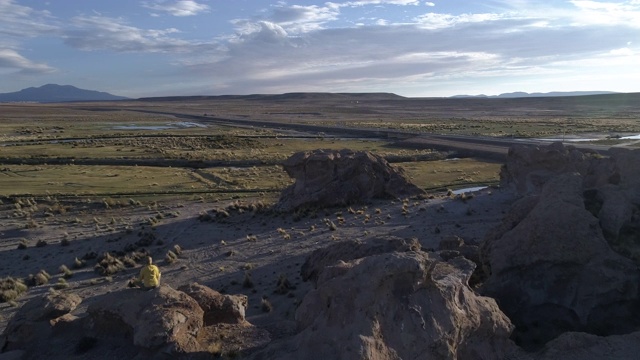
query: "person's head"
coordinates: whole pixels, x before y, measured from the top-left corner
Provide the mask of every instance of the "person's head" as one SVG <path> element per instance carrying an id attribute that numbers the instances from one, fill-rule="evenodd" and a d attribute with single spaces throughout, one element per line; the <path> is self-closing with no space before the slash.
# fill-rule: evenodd
<path id="1" fill-rule="evenodd" d="M 146 259 L 146 263 L 149 265 L 151 265 L 153 261 L 151 256 L 147 256 Z"/>

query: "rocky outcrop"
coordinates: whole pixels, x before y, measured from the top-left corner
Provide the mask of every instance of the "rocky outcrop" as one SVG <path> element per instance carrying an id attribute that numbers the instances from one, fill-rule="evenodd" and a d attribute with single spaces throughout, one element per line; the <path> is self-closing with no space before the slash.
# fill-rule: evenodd
<path id="1" fill-rule="evenodd" d="M 549 180 L 562 174 L 573 173 L 580 173 L 582 189 L 586 208 L 597 217 L 606 239 L 616 251 L 640 264 L 640 246 L 634 244 L 640 243 L 640 187 L 640 150 L 631 150 L 620 148 L 611 148 L 608 152 L 608 156 L 602 156 L 586 150 L 578 150 L 571 146 L 565 146 L 560 143 L 555 143 L 545 147 L 523 146 L 516 146 L 510 149 L 506 162 L 501 171 L 501 183 L 503 187 L 510 188 L 523 195 L 538 195 Z"/>
<path id="2" fill-rule="evenodd" d="M 245 316 L 245 312 L 248 302 L 248 297 L 245 295 L 224 295 L 208 287 L 194 283 L 177 288 L 182 291 L 194 299 L 195 299 L 204 312 L 203 319 L 205 326 L 213 325 L 218 323 L 241 324 L 246 322 Z"/>
<path id="3" fill-rule="evenodd" d="M 88 315 L 85 325 L 88 333 L 96 337 L 104 337 L 117 336 L 129 341 L 141 349 L 150 353 L 159 352 L 171 354 L 179 354 L 198 351 L 200 347 L 196 340 L 198 332 L 203 326 L 203 311 L 194 299 L 182 292 L 165 285 L 149 291 L 133 289 L 106 294 L 90 305 L 87 311 Z"/>
<path id="4" fill-rule="evenodd" d="M 295 316 L 301 332 L 291 338 L 274 344 L 253 355 L 253 359 L 414 359 L 420 358 L 439 359 L 502 359 L 517 349 L 509 339 L 512 328 L 510 321 L 499 309 L 493 299 L 478 296 L 468 287 L 467 282 L 475 266 L 472 262 L 460 257 L 445 262 L 431 257 L 428 253 L 417 251 L 385 253 L 339 263 L 328 267 L 320 274 L 317 287 L 306 296 L 300 305 Z"/>
<path id="5" fill-rule="evenodd" d="M 594 152 L 577 149 L 571 146 L 565 146 L 561 143 L 554 143 L 547 146 L 529 146 L 523 145 L 510 147 L 507 159 L 500 172 L 501 186 L 511 188 L 522 195 L 539 194 L 546 182 L 557 175 L 565 173 L 578 173 L 582 175 L 585 187 L 590 188 L 597 187 L 618 181 L 619 177 L 618 169 L 613 159 L 603 157 Z"/>
<path id="6" fill-rule="evenodd" d="M 38 341 L 45 339 L 51 334 L 52 328 L 57 319 L 73 311 L 83 300 L 77 295 L 59 292 L 55 291 L 51 291 L 40 297 L 35 298 L 25 303 L 10 320 L 2 336 L 5 338 L 5 344 L 0 351 L 20 350 L 33 349 L 33 345 Z"/>
<path id="7" fill-rule="evenodd" d="M 598 219 L 586 209 L 583 194 L 583 176 L 577 173 L 557 176 L 547 180 L 539 196 L 525 198 L 516 204 L 501 226 L 489 233 L 482 247 L 482 260 L 486 271 L 489 275 L 482 288 L 482 294 L 496 298 L 502 309 L 516 325 L 516 339 L 525 347 L 536 348 L 565 331 L 585 331 L 597 334 L 619 334 L 634 330 L 640 323 L 637 308 L 639 272 L 637 267 L 628 259 L 614 252 L 606 241 L 600 228 Z"/>
<path id="8" fill-rule="evenodd" d="M 392 252 L 417 251 L 421 248 L 420 243 L 414 239 L 408 241 L 398 237 L 389 236 L 373 238 L 367 241 L 356 240 L 344 241 L 316 250 L 310 255 L 306 259 L 301 268 L 301 276 L 304 281 L 311 280 L 316 282 L 321 272 L 326 271 L 328 266 L 334 265 L 340 261 L 348 261 L 374 255 Z"/>
<path id="9" fill-rule="evenodd" d="M 314 150 L 316 151 L 298 152 L 282 163 L 284 169 L 291 178 L 295 179 L 295 183 L 284 190 L 275 208 L 281 211 L 289 211 L 304 207 L 328 207 L 356 203 L 366 202 L 373 198 L 400 198 L 422 194 L 425 192 L 409 182 L 400 168 L 395 168 L 390 165 L 381 157 L 370 152 L 345 150 L 336 151 L 332 150 Z"/>

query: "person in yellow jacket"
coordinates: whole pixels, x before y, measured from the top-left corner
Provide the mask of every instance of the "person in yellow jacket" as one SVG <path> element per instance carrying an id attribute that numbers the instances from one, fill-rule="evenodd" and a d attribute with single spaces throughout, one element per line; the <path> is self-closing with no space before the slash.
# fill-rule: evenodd
<path id="1" fill-rule="evenodd" d="M 160 283 L 161 275 L 159 268 L 153 264 L 152 258 L 149 255 L 146 259 L 147 265 L 141 269 L 139 277 L 135 284 L 144 288 L 149 289 L 158 287 Z"/>

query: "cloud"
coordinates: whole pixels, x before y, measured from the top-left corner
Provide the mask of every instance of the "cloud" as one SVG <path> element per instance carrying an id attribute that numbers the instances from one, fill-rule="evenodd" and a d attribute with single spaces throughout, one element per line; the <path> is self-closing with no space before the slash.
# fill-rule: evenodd
<path id="1" fill-rule="evenodd" d="M 201 4 L 195 1 L 189 0 L 180 0 L 175 2 L 160 1 L 154 2 L 144 2 L 143 5 L 145 7 L 157 11 L 165 12 L 171 15 L 179 17 L 192 16 L 200 14 L 209 12 L 210 8 L 207 4 Z"/>
<path id="2" fill-rule="evenodd" d="M 52 20 L 49 13 L 45 11 L 36 11 L 29 7 L 18 5 L 12 0 L 0 0 L 0 27 L 0 34 L 19 38 L 50 34 L 56 31 L 58 27 L 51 24 Z"/>
<path id="3" fill-rule="evenodd" d="M 17 72 L 21 74 L 42 74 L 55 72 L 55 69 L 45 64 L 33 62 L 24 57 L 14 50 L 10 49 L 0 49 L 0 69 L 6 69 Z"/>
<path id="4" fill-rule="evenodd" d="M 64 31 L 63 37 L 66 44 L 75 48 L 88 51 L 97 50 L 109 50 L 119 52 L 169 52 L 176 53 L 194 51 L 199 44 L 169 36 L 180 31 L 174 28 L 169 28 L 160 30 L 154 29 L 143 29 L 128 25 L 122 19 L 99 16 L 91 16 L 87 17 L 76 17 L 71 20 L 72 27 Z"/>
<path id="5" fill-rule="evenodd" d="M 383 89 L 394 84 L 410 84 L 427 83 L 435 79 L 490 78 L 563 73 L 568 68 L 560 65 L 586 58 L 598 58 L 600 62 L 638 50 L 619 50 L 630 48 L 629 42 L 638 39 L 636 25 L 621 21 L 616 23 L 581 25 L 575 21 L 585 14 L 575 9 L 540 6 L 506 11 L 459 14 L 428 12 L 413 18 L 410 23 L 402 24 L 381 21 L 371 26 L 341 27 L 331 28 L 329 22 L 341 19 L 340 6 L 377 2 L 343 2 L 338 7 L 326 2 L 326 7 L 307 7 L 280 5 L 262 20 L 244 19 L 235 21 L 236 35 L 211 56 L 183 63 L 190 74 L 204 80 L 212 74 L 209 81 L 222 91 L 240 93 L 252 92 L 305 91 L 354 91 L 365 89 Z M 296 31 L 309 22 L 315 24 L 312 31 Z"/>

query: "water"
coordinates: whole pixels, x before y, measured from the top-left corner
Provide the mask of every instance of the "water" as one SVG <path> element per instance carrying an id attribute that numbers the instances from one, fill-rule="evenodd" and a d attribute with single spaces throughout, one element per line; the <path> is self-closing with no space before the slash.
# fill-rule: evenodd
<path id="1" fill-rule="evenodd" d="M 191 128 L 195 127 L 202 128 L 206 128 L 207 126 L 202 124 L 191 122 L 178 122 L 176 123 L 170 123 L 163 125 L 138 125 L 134 124 L 128 125 L 121 125 L 115 126 L 111 129 L 118 130 L 164 130 L 186 128 Z"/>
<path id="2" fill-rule="evenodd" d="M 640 134 L 637 135 L 621 137 L 620 139 L 625 140 L 640 140 Z"/>
<path id="3" fill-rule="evenodd" d="M 478 186 L 476 187 L 472 187 L 460 189 L 452 191 L 453 194 L 458 195 L 464 193 L 474 192 L 482 190 L 488 188 L 488 186 Z"/>

